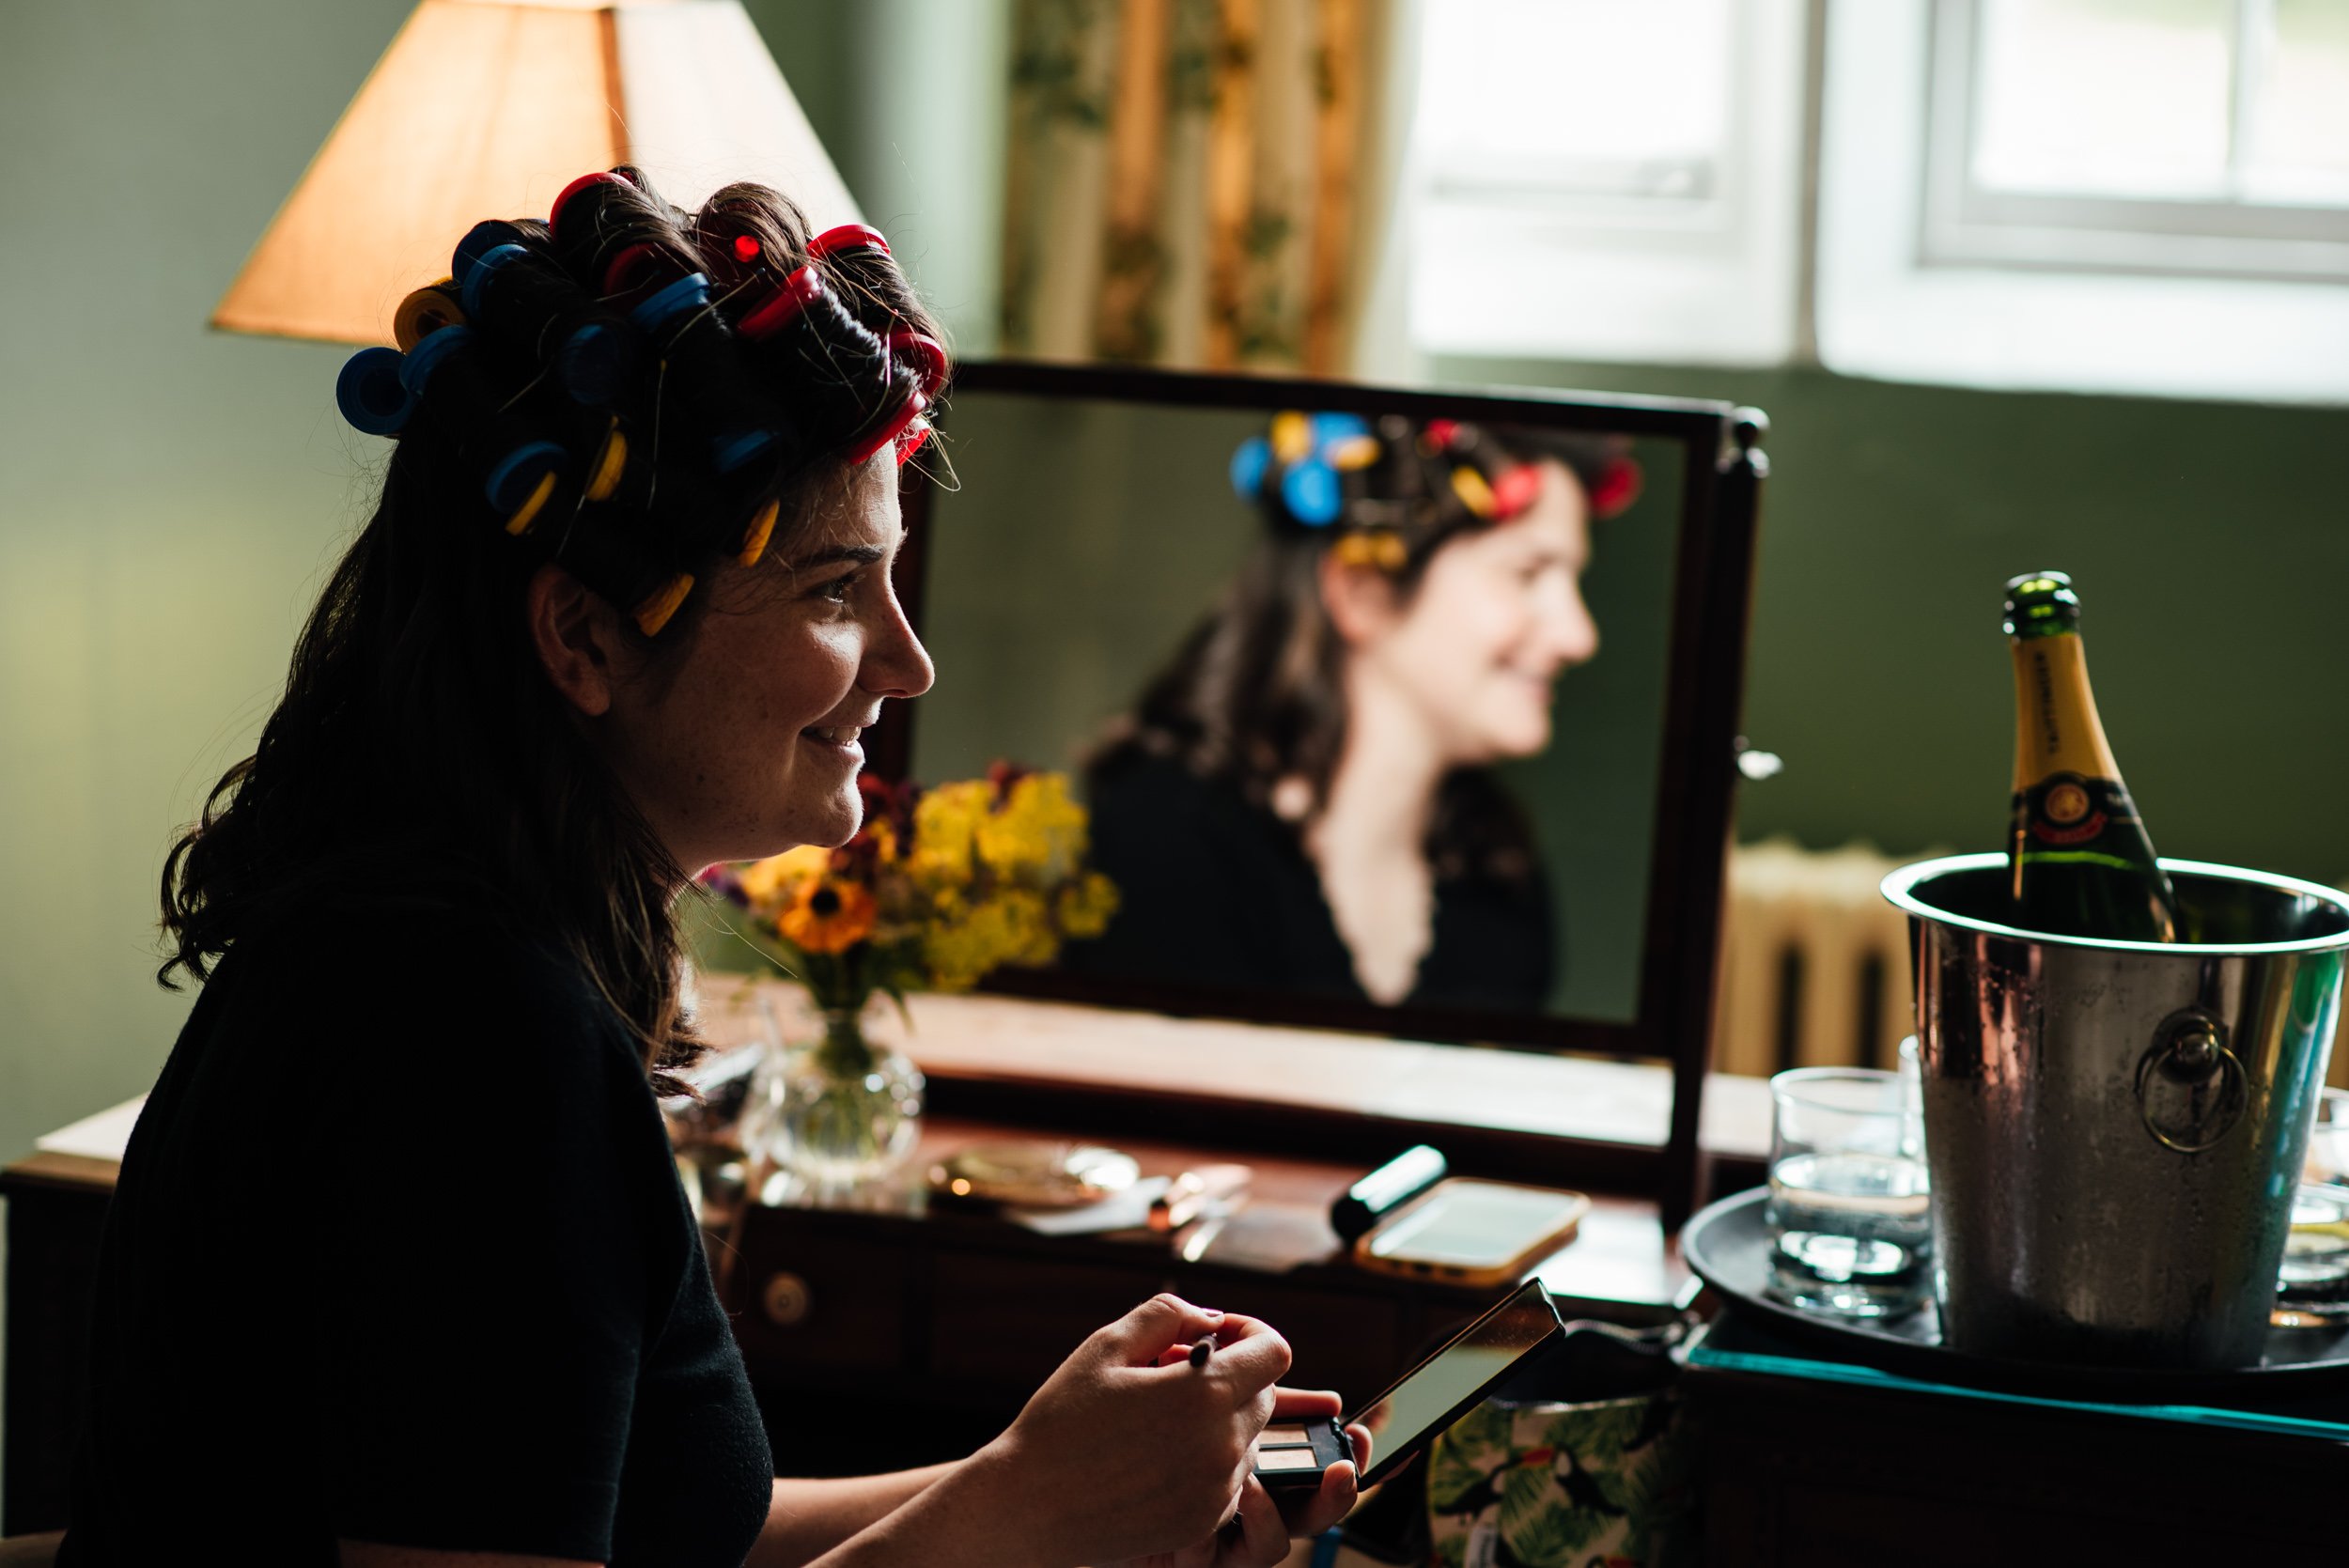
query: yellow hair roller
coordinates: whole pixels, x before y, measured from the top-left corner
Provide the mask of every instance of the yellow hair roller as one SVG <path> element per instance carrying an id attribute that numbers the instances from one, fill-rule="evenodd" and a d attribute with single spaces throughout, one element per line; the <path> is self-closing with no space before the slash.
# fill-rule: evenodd
<path id="1" fill-rule="evenodd" d="M 395 341 L 402 352 L 411 351 L 425 337 L 445 326 L 468 324 L 468 318 L 454 295 L 454 279 L 445 277 L 431 285 L 412 291 L 401 301 L 395 313 L 393 328 Z"/>
<path id="2" fill-rule="evenodd" d="M 695 580 L 691 573 L 679 573 L 663 587 L 648 597 L 636 607 L 632 616 L 638 628 L 647 637 L 658 635 L 692 590 Z"/>
<path id="3" fill-rule="evenodd" d="M 506 520 L 504 530 L 510 536 L 520 536 L 527 530 L 552 496 L 556 486 L 556 474 L 550 472 L 542 475 L 528 497 Z"/>
<path id="4" fill-rule="evenodd" d="M 1499 505 L 1491 488 L 1482 474 L 1472 467 L 1462 465 L 1455 468 L 1452 473 L 1452 487 L 1455 494 L 1467 508 L 1478 518 L 1488 520 L 1498 515 Z"/>
<path id="5" fill-rule="evenodd" d="M 770 500 L 753 520 L 739 555 L 739 564 L 745 567 L 754 566 L 763 555 L 779 515 L 779 500 Z"/>
<path id="6" fill-rule="evenodd" d="M 614 491 L 626 469 L 628 454 L 627 441 L 614 419 L 605 440 L 594 472 L 585 489 L 585 498 L 591 502 L 602 502 Z"/>

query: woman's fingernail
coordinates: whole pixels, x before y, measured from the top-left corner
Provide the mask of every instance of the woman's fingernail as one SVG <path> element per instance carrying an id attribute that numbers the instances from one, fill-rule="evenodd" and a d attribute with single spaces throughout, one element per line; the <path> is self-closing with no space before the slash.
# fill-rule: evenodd
<path id="1" fill-rule="evenodd" d="M 1210 1308 L 1199 1308 L 1202 1315 L 1210 1319 L 1220 1319 L 1226 1314 L 1221 1310 Z"/>

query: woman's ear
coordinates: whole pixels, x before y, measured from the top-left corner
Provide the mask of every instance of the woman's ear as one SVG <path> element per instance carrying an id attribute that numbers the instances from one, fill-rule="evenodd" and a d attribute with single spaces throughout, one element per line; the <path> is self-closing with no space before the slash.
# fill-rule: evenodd
<path id="1" fill-rule="evenodd" d="M 583 716 L 599 717 L 608 711 L 613 703 L 620 660 L 626 655 L 616 616 L 608 605 L 560 566 L 550 563 L 539 567 L 526 585 L 524 612 L 529 637 L 543 669 L 558 692 Z"/>
<path id="2" fill-rule="evenodd" d="M 1342 562 L 1335 551 L 1324 551 L 1317 565 L 1317 584 L 1323 606 L 1342 642 L 1349 647 L 1359 647 L 1379 636 L 1397 618 L 1398 607 L 1393 581 L 1372 566 Z"/>

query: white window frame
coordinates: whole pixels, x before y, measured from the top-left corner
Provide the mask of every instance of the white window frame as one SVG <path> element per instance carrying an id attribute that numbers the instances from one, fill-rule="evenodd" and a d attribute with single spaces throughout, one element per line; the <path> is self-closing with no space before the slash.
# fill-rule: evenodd
<path id="1" fill-rule="evenodd" d="M 1634 177 L 1613 194 L 1590 191 L 1590 171 L 1517 170 L 1499 179 L 1486 171 L 1439 167 L 1417 153 L 1410 165 L 1408 317 L 1412 345 L 1422 350 L 1467 355 L 1768 366 L 1787 363 L 1800 344 L 1806 5 L 1803 0 L 1734 0 L 1729 141 L 1712 187 L 1662 195 L 1675 181 Z"/>
<path id="2" fill-rule="evenodd" d="M 2244 169 L 2260 72 L 2272 41 L 2274 0 L 2234 0 L 2233 126 L 2226 190 L 2203 199 L 2124 198 L 1984 190 L 1970 176 L 1973 125 L 1983 86 L 1979 70 L 1984 17 L 1983 0 L 1935 0 L 1921 252 L 1927 265 L 1983 265 L 2349 283 L 2349 207 L 2262 201 L 2247 194 Z"/>
<path id="3" fill-rule="evenodd" d="M 1957 261 L 1936 254 L 1927 225 L 1928 128 L 1937 23 L 1934 0 L 1843 0 L 1829 7 L 1823 89 L 1815 319 L 1819 357 L 1829 369 L 1859 376 L 1994 388 L 2324 403 L 2349 402 L 2349 287 L 2276 277 L 2177 277 L 2155 269 L 2081 271 Z M 2188 241 L 2157 241 L 2180 264 L 2192 259 Z"/>

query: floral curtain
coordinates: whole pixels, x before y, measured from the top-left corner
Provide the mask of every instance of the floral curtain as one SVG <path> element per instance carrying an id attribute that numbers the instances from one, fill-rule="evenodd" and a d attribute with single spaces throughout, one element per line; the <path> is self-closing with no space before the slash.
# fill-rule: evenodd
<path id="1" fill-rule="evenodd" d="M 1384 200 L 1365 200 L 1364 180 L 1391 134 L 1377 100 L 1397 0 L 1017 0 L 1012 72 L 1002 347 L 1010 355 L 1334 373 L 1347 369 L 1348 341 Z"/>

